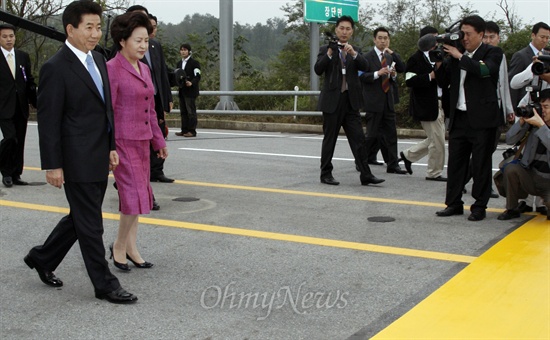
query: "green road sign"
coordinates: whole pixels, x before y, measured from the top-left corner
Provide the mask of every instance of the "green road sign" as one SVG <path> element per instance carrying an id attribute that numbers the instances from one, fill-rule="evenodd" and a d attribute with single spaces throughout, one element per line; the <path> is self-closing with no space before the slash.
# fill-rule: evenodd
<path id="1" fill-rule="evenodd" d="M 351 16 L 356 22 L 358 19 L 358 14 L 359 0 L 304 0 L 304 11 L 305 15 L 304 20 L 307 22 L 328 23 L 330 22 L 334 23 L 338 18 L 344 15 Z"/>

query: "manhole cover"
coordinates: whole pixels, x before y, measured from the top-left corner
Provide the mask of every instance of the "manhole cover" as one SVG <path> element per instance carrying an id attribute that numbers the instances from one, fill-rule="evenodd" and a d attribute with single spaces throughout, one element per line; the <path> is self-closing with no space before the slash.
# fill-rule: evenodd
<path id="1" fill-rule="evenodd" d="M 186 202 L 199 201 L 200 199 L 192 197 L 181 197 L 173 199 L 173 201 L 182 202 Z"/>
<path id="2" fill-rule="evenodd" d="M 376 216 L 372 217 L 369 217 L 367 220 L 371 222 L 380 222 L 384 223 L 387 222 L 391 222 L 395 221 L 395 218 L 390 217 L 386 216 Z"/>

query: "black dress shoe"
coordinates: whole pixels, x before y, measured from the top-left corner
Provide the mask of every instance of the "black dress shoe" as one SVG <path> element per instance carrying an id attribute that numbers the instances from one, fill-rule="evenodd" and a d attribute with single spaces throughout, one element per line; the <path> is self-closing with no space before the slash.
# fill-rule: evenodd
<path id="1" fill-rule="evenodd" d="M 321 183 L 331 185 L 338 185 L 341 183 L 337 181 L 331 176 L 329 177 L 323 177 L 320 179 Z"/>
<path id="2" fill-rule="evenodd" d="M 405 157 L 403 152 L 400 152 L 400 155 L 401 159 L 404 163 L 406 169 L 408 173 L 412 175 L 413 174 L 412 167 L 412 162 L 411 162 Z"/>
<path id="3" fill-rule="evenodd" d="M 12 176 L 11 178 L 11 176 L 7 176 L 2 178 L 2 182 L 4 185 L 4 186 L 8 187 L 8 188 L 13 186 Z"/>
<path id="4" fill-rule="evenodd" d="M 35 269 L 37 271 L 41 281 L 47 285 L 54 287 L 61 287 L 63 286 L 63 282 L 55 276 L 53 272 L 45 270 L 38 265 L 37 264 L 30 256 L 31 255 L 27 255 L 26 257 L 25 255 L 24 261 L 31 269 Z"/>
<path id="5" fill-rule="evenodd" d="M 110 259 L 113 259 L 113 263 L 115 267 L 123 271 L 129 272 L 130 270 L 131 272 L 131 267 L 130 269 L 127 263 L 120 263 L 115 260 L 113 253 L 113 245 L 112 243 L 109 247 L 110 253 Z"/>
<path id="6" fill-rule="evenodd" d="M 433 177 L 426 177 L 425 179 L 430 181 L 434 181 L 447 182 L 447 178 L 444 177 L 440 175 L 441 176 Z"/>
<path id="7" fill-rule="evenodd" d="M 436 215 L 442 217 L 446 217 L 454 215 L 462 215 L 464 211 L 462 206 L 452 207 L 453 206 L 449 206 L 443 210 L 436 212 Z"/>
<path id="8" fill-rule="evenodd" d="M 496 193 L 492 187 L 491 190 L 490 198 L 499 198 L 499 194 L 497 192 Z"/>
<path id="9" fill-rule="evenodd" d="M 155 265 L 149 262 L 145 261 L 142 263 L 138 263 L 131 258 L 128 254 L 126 254 L 126 258 L 132 262 L 137 268 L 150 268 L 154 266 Z"/>
<path id="10" fill-rule="evenodd" d="M 533 211 L 533 207 L 528 205 L 527 204 L 525 201 L 521 201 L 518 206 L 517 209 L 520 213 L 531 212 Z"/>
<path id="11" fill-rule="evenodd" d="M 379 184 L 385 181 L 384 179 L 380 179 L 378 178 L 373 175 L 368 175 L 370 176 L 362 177 L 361 178 L 361 185 L 378 184 Z"/>
<path id="12" fill-rule="evenodd" d="M 368 161 L 368 164 L 370 165 L 374 165 L 381 166 L 385 164 L 383 162 L 379 162 L 376 160 L 372 161 Z"/>
<path id="13" fill-rule="evenodd" d="M 541 207 L 536 207 L 536 212 L 537 212 L 543 215 L 547 215 L 548 211 L 546 207 L 544 206 L 539 206 Z"/>
<path id="14" fill-rule="evenodd" d="M 134 303 L 138 300 L 137 296 L 134 295 L 128 292 L 121 287 L 118 288 L 118 289 L 114 291 L 109 293 L 103 294 L 95 293 L 95 297 L 99 299 L 104 299 L 111 303 L 120 304 L 130 304 Z"/>
<path id="15" fill-rule="evenodd" d="M 174 179 L 167 178 L 165 175 L 159 175 L 161 176 L 153 177 L 151 178 L 151 182 L 171 183 L 175 182 L 174 181 Z"/>
<path id="16" fill-rule="evenodd" d="M 486 218 L 486 212 L 487 211 L 479 209 L 481 210 L 473 210 L 468 218 L 469 221 L 480 221 Z"/>
<path id="17" fill-rule="evenodd" d="M 160 206 L 156 200 L 153 200 L 153 203 L 152 210 L 156 211 L 160 210 Z"/>
<path id="18" fill-rule="evenodd" d="M 499 220 L 509 220 L 513 218 L 518 218 L 522 215 L 519 212 L 519 211 L 512 209 L 507 209 L 501 214 L 496 218 Z"/>
<path id="19" fill-rule="evenodd" d="M 396 168 L 387 168 L 387 173 L 403 174 L 407 174 L 407 171 L 404 170 L 399 167 L 394 167 Z"/>
<path id="20" fill-rule="evenodd" d="M 23 186 L 29 185 L 29 183 L 25 181 L 23 181 L 19 178 L 15 178 L 17 179 L 13 179 L 13 181 L 12 181 L 14 185 L 18 185 Z"/>

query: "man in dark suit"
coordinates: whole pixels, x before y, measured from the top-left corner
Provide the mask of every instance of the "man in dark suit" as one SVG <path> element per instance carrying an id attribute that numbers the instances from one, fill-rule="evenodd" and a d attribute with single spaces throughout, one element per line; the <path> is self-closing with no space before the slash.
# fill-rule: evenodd
<path id="1" fill-rule="evenodd" d="M 396 88 L 391 84 L 395 82 L 396 72 L 405 72 L 405 66 L 398 54 L 389 48 L 390 35 L 388 30 L 383 27 L 378 27 L 373 33 L 375 47 L 364 55 L 368 63 L 368 67 L 360 76 L 361 83 L 363 86 L 363 95 L 366 114 L 370 119 L 367 125 L 367 134 L 366 141 L 369 154 L 374 151 L 378 142 L 382 150 L 387 149 L 387 154 L 385 158 L 387 165 L 387 173 L 407 174 L 407 172 L 399 167 L 398 160 L 397 141 L 396 120 L 394 106 L 396 100 L 394 92 Z"/>
<path id="2" fill-rule="evenodd" d="M 358 71 L 364 71 L 367 67 L 367 62 L 361 55 L 360 50 L 348 43 L 353 34 L 354 22 L 350 16 L 342 16 L 336 22 L 336 40 L 327 45 L 321 46 L 314 68 L 315 73 L 320 76 L 324 74 L 325 79 L 317 108 L 323 112 L 323 131 L 324 135 L 321 153 L 321 172 L 320 179 L 321 183 L 332 185 L 338 185 L 332 174 L 333 166 L 331 162 L 340 129 L 343 127 L 356 163 L 361 173 L 360 179 L 362 185 L 377 184 L 384 181 L 373 176 L 368 165 L 368 154 L 363 133 L 359 111 L 362 103 L 361 96 L 361 87 L 358 76 Z"/>
<path id="3" fill-rule="evenodd" d="M 469 160 L 471 155 L 472 176 L 474 181 L 472 191 L 475 202 L 470 208 L 471 213 L 467 220 L 478 221 L 485 218 L 487 205 L 491 192 L 492 174 L 492 155 L 494 148 L 496 130 L 503 120 L 498 101 L 497 92 L 500 65 L 504 54 L 500 48 L 482 43 L 485 30 L 485 21 L 476 15 L 463 18 L 459 27 L 464 34 L 461 48 L 445 44 L 444 49 L 451 56 L 436 71 L 436 78 L 440 87 L 445 88 L 450 86 L 449 156 L 448 165 L 448 178 L 445 203 L 447 208 L 436 213 L 439 216 L 463 215 L 462 189 L 468 172 Z"/>
<path id="4" fill-rule="evenodd" d="M 28 54 L 14 47 L 16 39 L 15 34 L 15 27 L 9 24 L 0 24 L 0 31 L 0 73 L 0 128 L 3 138 L 0 144 L 0 171 L 2 175 L 2 183 L 7 187 L 14 185 L 29 185 L 20 178 L 23 171 L 24 153 L 24 148 L 29 112 L 29 103 L 36 108 L 36 87 L 31 70 L 31 62 Z"/>
<path id="5" fill-rule="evenodd" d="M 548 45 L 550 34 L 550 28 L 545 22 L 539 22 L 533 26 L 531 36 L 531 43 L 526 47 L 514 53 L 511 60 L 508 71 L 508 77 L 510 80 L 517 74 L 524 71 L 533 61 L 533 56 L 541 54 L 547 54 L 543 49 Z M 515 109 L 517 107 L 521 99 L 525 96 L 526 92 L 525 90 L 526 86 L 519 89 L 510 89 L 510 93 L 512 100 L 512 105 Z"/>
<path id="6" fill-rule="evenodd" d="M 177 64 L 177 68 L 183 69 L 186 75 L 186 78 L 179 90 L 178 96 L 179 96 L 181 116 L 181 132 L 176 133 L 177 136 L 190 137 L 196 137 L 197 115 L 195 100 L 199 95 L 199 84 L 201 77 L 200 63 L 192 58 L 191 44 L 185 43 L 180 46 L 181 59 Z"/>
<path id="7" fill-rule="evenodd" d="M 412 173 L 411 164 L 428 155 L 426 180 L 435 181 L 447 181 L 442 175 L 445 163 L 445 117 L 439 101 L 441 90 L 437 85 L 434 68 L 435 64 L 429 58 L 429 51 L 435 49 L 437 43 L 435 37 L 438 33 L 435 28 L 427 26 L 421 30 L 421 36 L 418 42 L 418 50 L 407 60 L 406 71 L 406 84 L 410 89 L 409 112 L 415 121 L 419 120 L 428 138 L 399 153 L 408 172 Z"/>
<path id="8" fill-rule="evenodd" d="M 101 6 L 93 1 L 74 1 L 67 6 L 62 17 L 67 39 L 62 48 L 41 67 L 38 94 L 38 127 L 42 169 L 46 171 L 47 182 L 60 189 L 63 185 L 71 213 L 61 219 L 43 245 L 32 248 L 23 260 L 31 269 L 35 267 L 43 283 L 58 288 L 64 284 L 53 273 L 76 241 L 78 240 L 86 269 L 94 287 L 96 298 L 115 303 L 134 303 L 138 298 L 122 288 L 118 280 L 110 271 L 106 260 L 102 236 L 104 231 L 101 209 L 106 189 L 109 170 L 117 167 L 119 159 L 115 147 L 112 104 L 108 76 L 104 57 L 93 50 L 101 37 Z"/>
<path id="9" fill-rule="evenodd" d="M 151 38 L 149 40 L 149 47 L 144 58 L 141 61 L 148 65 L 150 69 L 154 87 L 155 87 L 155 112 L 156 110 L 159 125 L 166 139 L 167 136 L 166 123 L 166 116 L 171 110 L 173 102 L 169 80 L 168 70 L 166 64 L 162 46 L 158 40 Z M 151 147 L 150 157 L 151 167 L 151 171 L 150 178 L 152 182 L 173 183 L 174 179 L 166 177 L 163 170 L 165 159 L 157 157 L 157 152 Z M 138 5 L 128 7 L 127 12 L 140 11 L 149 16 L 149 12 L 144 6 Z M 153 210 L 158 210 L 160 207 L 154 199 Z"/>

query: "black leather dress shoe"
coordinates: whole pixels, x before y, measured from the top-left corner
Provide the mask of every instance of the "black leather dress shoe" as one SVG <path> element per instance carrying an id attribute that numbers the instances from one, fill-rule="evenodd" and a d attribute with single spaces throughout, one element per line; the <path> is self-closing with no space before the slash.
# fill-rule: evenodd
<path id="1" fill-rule="evenodd" d="M 25 255 L 24 261 L 31 269 L 35 269 L 37 271 L 41 281 L 47 285 L 54 287 L 61 287 L 63 286 L 63 282 L 55 276 L 53 272 L 45 270 L 38 265 L 37 264 L 30 256 L 31 255 L 27 255 L 26 257 Z"/>
<path id="2" fill-rule="evenodd" d="M 153 177 L 151 178 L 151 182 L 171 183 L 175 182 L 174 181 L 174 179 L 167 178 L 165 175 L 159 175 L 161 176 Z"/>
<path id="3" fill-rule="evenodd" d="M 368 164 L 370 165 L 374 165 L 381 166 L 385 164 L 383 162 L 379 162 L 376 160 L 372 161 L 368 161 Z"/>
<path id="4" fill-rule="evenodd" d="M 362 177 L 361 178 L 361 185 L 378 184 L 379 184 L 385 181 L 384 179 L 380 179 L 378 178 L 373 175 L 368 175 L 370 176 Z"/>
<path id="5" fill-rule="evenodd" d="M 412 162 L 411 162 L 405 157 L 403 152 L 400 152 L 400 155 L 401 159 L 404 163 L 406 169 L 408 173 L 412 175 L 413 174 L 412 167 Z"/>
<path id="6" fill-rule="evenodd" d="M 520 213 L 531 212 L 533 211 L 533 207 L 528 205 L 527 204 L 525 201 L 521 201 L 518 206 L 517 209 Z"/>
<path id="7" fill-rule="evenodd" d="M 461 215 L 464 213 L 463 208 L 462 206 L 455 207 L 449 206 L 443 210 L 436 212 L 436 215 L 442 217 L 446 217 L 454 215 Z"/>
<path id="8" fill-rule="evenodd" d="M 447 182 L 447 178 L 446 178 L 442 176 L 438 176 L 436 177 L 426 177 L 425 179 L 430 181 L 434 181 Z"/>
<path id="9" fill-rule="evenodd" d="M 491 190 L 490 198 L 499 198 L 499 194 L 497 192 L 496 193 L 492 187 Z"/>
<path id="10" fill-rule="evenodd" d="M 160 206 L 156 200 L 153 200 L 153 203 L 152 210 L 156 211 L 160 210 Z"/>
<path id="11" fill-rule="evenodd" d="M 486 212 L 487 211 L 479 209 L 481 210 L 473 210 L 468 218 L 469 221 L 480 221 L 486 218 Z"/>
<path id="12" fill-rule="evenodd" d="M 11 176 L 7 176 L 2 178 L 2 182 L 4 185 L 4 186 L 8 187 L 8 188 L 13 186 L 12 176 L 11 178 Z"/>
<path id="13" fill-rule="evenodd" d="M 507 209 L 501 214 L 496 218 L 499 220 L 509 220 L 514 218 L 518 218 L 522 215 L 519 212 L 519 211 L 512 209 Z"/>
<path id="14" fill-rule="evenodd" d="M 338 185 L 341 183 L 337 181 L 331 176 L 329 177 L 323 177 L 320 179 L 321 183 L 331 185 Z"/>
<path id="15" fill-rule="evenodd" d="M 404 170 L 399 167 L 394 167 L 396 168 L 387 168 L 387 173 L 403 174 L 407 174 L 407 171 Z"/>
<path id="16" fill-rule="evenodd" d="M 128 292 L 121 287 L 116 290 L 112 292 L 104 294 L 100 294 L 96 293 L 95 297 L 99 299 L 104 299 L 111 303 L 120 304 L 130 304 L 134 303 L 138 300 L 137 296 L 134 295 Z"/>
<path id="17" fill-rule="evenodd" d="M 535 211 L 543 215 L 547 215 L 548 211 L 546 207 L 547 206 L 538 206 L 540 207 L 536 207 Z"/>
<path id="18" fill-rule="evenodd" d="M 19 178 L 15 178 L 17 179 L 13 179 L 13 184 L 16 185 L 24 186 L 29 185 L 29 183 L 25 181 L 23 181 Z"/>
<path id="19" fill-rule="evenodd" d="M 151 268 L 155 265 L 151 263 L 150 262 L 144 261 L 143 263 L 139 263 L 135 261 L 127 254 L 126 253 L 126 258 L 130 261 L 138 268 Z"/>

